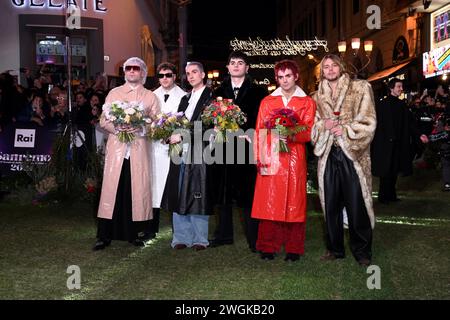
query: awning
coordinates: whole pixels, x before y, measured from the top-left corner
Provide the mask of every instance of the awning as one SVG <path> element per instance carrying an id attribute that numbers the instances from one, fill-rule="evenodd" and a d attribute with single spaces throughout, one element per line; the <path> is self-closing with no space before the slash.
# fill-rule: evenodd
<path id="1" fill-rule="evenodd" d="M 370 76 L 370 77 L 366 80 L 370 82 L 382 79 L 389 76 L 393 74 L 402 68 L 406 66 L 412 62 L 414 60 L 412 59 L 408 61 L 402 63 L 388 68 L 378 72 Z"/>

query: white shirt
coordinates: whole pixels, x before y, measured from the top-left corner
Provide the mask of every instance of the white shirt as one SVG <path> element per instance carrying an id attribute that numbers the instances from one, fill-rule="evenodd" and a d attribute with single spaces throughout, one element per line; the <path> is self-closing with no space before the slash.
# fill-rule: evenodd
<path id="1" fill-rule="evenodd" d="M 298 86 L 296 86 L 294 93 L 289 99 L 284 96 L 281 88 L 278 88 L 270 95 L 275 96 L 281 96 L 285 107 L 287 106 L 292 97 L 296 96 L 297 97 L 303 97 L 307 96 L 305 92 Z"/>
<path id="2" fill-rule="evenodd" d="M 160 106 L 161 112 L 165 113 L 172 112 L 176 112 L 179 106 L 181 98 L 187 93 L 178 86 L 176 84 L 175 86 L 168 91 L 167 91 L 163 88 L 161 86 L 154 91 L 153 91 L 157 97 L 158 97 Z M 165 102 L 164 100 L 164 96 L 165 94 L 169 94 L 169 98 Z"/>
<path id="3" fill-rule="evenodd" d="M 186 110 L 185 111 L 185 115 L 190 122 L 195 109 L 195 108 L 206 86 L 203 86 L 202 88 L 196 91 L 192 90 L 191 95 L 189 100 L 189 104 Z"/>
<path id="4" fill-rule="evenodd" d="M 241 88 L 243 83 L 245 79 L 245 78 L 240 81 L 241 82 L 236 83 L 232 81 L 231 80 L 231 85 L 233 90 L 233 92 L 235 88 L 239 88 L 239 89 Z"/>

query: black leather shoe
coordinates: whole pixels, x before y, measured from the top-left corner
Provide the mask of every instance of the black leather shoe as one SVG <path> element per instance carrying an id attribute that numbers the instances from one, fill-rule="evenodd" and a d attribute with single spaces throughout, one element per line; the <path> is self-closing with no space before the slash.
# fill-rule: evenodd
<path id="1" fill-rule="evenodd" d="M 250 251 L 253 253 L 262 253 L 255 248 L 255 247 L 249 247 Z"/>
<path id="2" fill-rule="evenodd" d="M 103 250 L 104 249 L 111 244 L 111 240 L 98 240 L 95 244 L 93 248 L 93 251 Z"/>
<path id="3" fill-rule="evenodd" d="M 150 232 L 142 232 L 138 234 L 138 239 L 142 241 L 146 241 L 151 240 L 155 238 L 156 238 L 156 233 Z"/>
<path id="4" fill-rule="evenodd" d="M 207 247 L 203 245 L 197 244 L 196 244 L 192 246 L 193 250 L 197 251 L 201 251 L 206 249 Z"/>
<path id="5" fill-rule="evenodd" d="M 232 245 L 234 243 L 233 240 L 211 240 L 209 246 L 209 247 L 213 248 L 225 245 Z"/>
<path id="6" fill-rule="evenodd" d="M 344 259 L 345 257 L 345 255 L 340 255 L 338 256 L 329 251 L 326 251 L 326 253 L 320 257 L 320 260 L 323 261 L 333 261 L 337 259 Z"/>
<path id="7" fill-rule="evenodd" d="M 141 247 L 145 247 L 145 241 L 142 240 L 138 238 L 136 239 L 132 242 L 134 246 Z"/>
<path id="8" fill-rule="evenodd" d="M 371 265 L 371 261 L 370 260 L 366 258 L 361 258 L 363 259 L 359 259 L 358 262 L 360 266 L 362 266 L 367 267 Z"/>
<path id="9" fill-rule="evenodd" d="M 261 255 L 261 259 L 266 260 L 273 260 L 274 258 L 274 253 L 268 253 L 262 252 Z"/>
<path id="10" fill-rule="evenodd" d="M 291 253 L 287 253 L 285 258 L 284 261 L 292 261 L 292 262 L 296 261 L 300 259 L 300 255 L 298 254 Z"/>

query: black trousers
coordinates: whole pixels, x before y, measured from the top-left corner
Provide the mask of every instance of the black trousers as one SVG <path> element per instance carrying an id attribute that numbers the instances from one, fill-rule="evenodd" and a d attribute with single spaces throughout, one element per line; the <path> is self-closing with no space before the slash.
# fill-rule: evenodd
<path id="1" fill-rule="evenodd" d="M 213 237 L 213 241 L 220 243 L 228 243 L 234 241 L 233 222 L 233 201 L 235 198 L 237 207 L 241 210 L 244 224 L 244 231 L 250 249 L 256 249 L 256 242 L 258 234 L 258 230 L 259 220 L 251 218 L 251 211 L 253 200 L 254 190 L 256 179 L 256 167 L 248 164 L 236 164 L 238 165 L 222 165 L 221 170 L 218 177 L 221 182 L 221 189 L 219 193 L 218 222 Z M 246 158 L 247 163 L 249 163 L 249 159 Z"/>
<path id="2" fill-rule="evenodd" d="M 124 159 L 119 180 L 112 219 L 108 219 L 98 218 L 98 223 L 97 238 L 103 240 L 122 240 L 132 242 L 136 239 L 138 233 L 147 229 L 150 221 L 140 221 L 134 222 L 132 219 L 132 198 L 130 166 L 130 160 Z"/>
<path id="3" fill-rule="evenodd" d="M 326 165 L 324 176 L 324 187 L 326 219 L 326 237 L 328 250 L 337 257 L 345 257 L 344 240 L 343 215 L 343 208 L 345 207 L 347 212 L 349 225 L 350 247 L 354 257 L 357 261 L 364 258 L 371 259 L 372 230 L 370 222 L 364 202 L 358 176 L 354 168 L 352 161 L 346 157 L 343 151 L 338 147 L 333 146 L 330 152 Z"/>
<path id="4" fill-rule="evenodd" d="M 214 233 L 214 241 L 219 243 L 228 242 L 232 242 L 234 238 L 233 225 L 233 220 L 232 205 L 219 205 L 219 221 Z M 256 244 L 258 233 L 259 220 L 255 219 L 251 217 L 251 208 L 240 208 L 242 214 L 244 225 L 244 230 L 247 241 L 250 249 L 256 249 Z"/>
<path id="5" fill-rule="evenodd" d="M 159 231 L 160 219 L 160 208 L 153 208 L 153 218 L 154 219 L 150 220 L 148 232 L 156 235 Z"/>
<path id="6" fill-rule="evenodd" d="M 395 201 L 397 198 L 396 190 L 397 174 L 393 174 L 384 177 L 380 177 L 379 182 L 379 190 L 378 197 L 379 201 L 383 202 L 390 201 Z"/>

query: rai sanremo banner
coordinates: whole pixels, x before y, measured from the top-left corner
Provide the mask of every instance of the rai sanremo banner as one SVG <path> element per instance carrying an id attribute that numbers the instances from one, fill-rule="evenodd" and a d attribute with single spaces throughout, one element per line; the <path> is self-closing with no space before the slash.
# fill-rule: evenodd
<path id="1" fill-rule="evenodd" d="M 4 175 L 10 175 L 23 170 L 23 162 L 25 161 L 40 165 L 48 164 L 51 159 L 52 145 L 56 137 L 57 133 L 48 128 L 30 124 L 11 124 L 3 128 L 0 134 L 0 172 Z"/>

